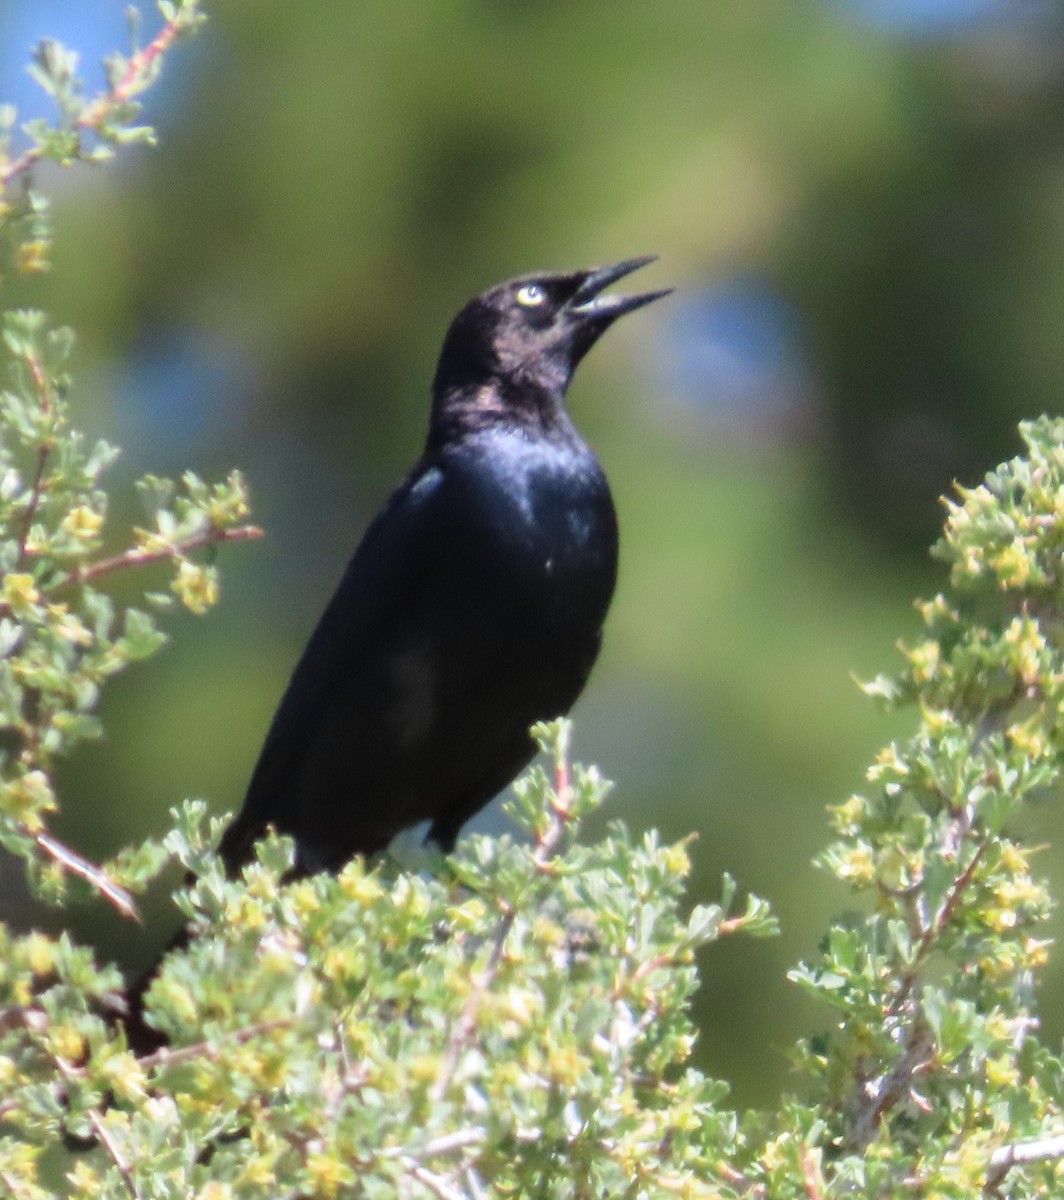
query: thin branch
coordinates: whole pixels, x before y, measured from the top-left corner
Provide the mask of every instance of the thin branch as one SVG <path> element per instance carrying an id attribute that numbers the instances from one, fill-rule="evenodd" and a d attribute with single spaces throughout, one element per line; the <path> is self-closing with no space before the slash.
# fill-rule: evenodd
<path id="1" fill-rule="evenodd" d="M 110 1157 L 121 1175 L 133 1200 L 141 1200 L 141 1194 L 134 1179 L 131 1167 L 108 1130 L 100 1114 L 94 1110 L 90 1110 L 88 1115 L 95 1135 Z"/>
<path id="2" fill-rule="evenodd" d="M 1060 1134 L 1026 1142 L 1014 1143 L 1000 1147 L 992 1153 L 990 1167 L 984 1187 L 984 1195 L 996 1195 L 1009 1170 L 1015 1165 L 1064 1158 L 1064 1135 Z"/>
<path id="3" fill-rule="evenodd" d="M 809 1148 L 804 1146 L 800 1158 L 800 1162 L 805 1190 L 809 1200 L 823 1200 L 823 1191 L 821 1185 L 822 1181 L 818 1167 Z"/>
<path id="4" fill-rule="evenodd" d="M 747 922 L 747 916 L 744 914 L 733 917 L 722 919 L 716 928 L 717 936 L 722 937 L 730 936 L 743 929 Z"/>
<path id="5" fill-rule="evenodd" d="M 463 1051 L 469 1043 L 476 1025 L 476 1016 L 486 994 L 497 976 L 506 943 L 516 921 L 518 909 L 507 903 L 495 935 L 487 964 L 476 980 L 453 1030 L 443 1068 L 431 1091 L 432 1100 L 437 1103 L 444 1098 L 452 1082 Z M 551 806 L 552 819 L 546 831 L 536 840 L 533 856 L 533 867 L 537 872 L 544 871 L 560 845 L 570 818 L 572 795 L 568 765 L 563 755 L 558 760 L 556 766 L 555 797 Z"/>
<path id="6" fill-rule="evenodd" d="M 38 448 L 37 460 L 31 494 L 19 540 L 17 561 L 21 565 L 25 560 L 30 531 L 39 506 L 42 493 L 44 476 L 51 451 L 51 446 L 47 443 L 42 443 Z"/>
<path id="7" fill-rule="evenodd" d="M 210 528 L 181 541 L 154 548 L 133 547 L 116 555 L 79 566 L 61 576 L 42 590 L 49 595 L 66 587 L 83 584 L 115 571 L 183 557 L 200 549 L 229 542 L 258 539 L 264 535 L 262 527 L 247 525 L 230 529 Z M 10 604 L 0 604 L 0 617 L 11 616 Z"/>
<path id="8" fill-rule="evenodd" d="M 143 90 L 144 81 L 156 60 L 171 46 L 181 29 L 183 13 L 177 12 L 160 30 L 152 42 L 130 58 L 122 78 L 108 90 L 100 93 L 83 109 L 76 122 L 77 128 L 99 133 L 102 125 L 139 90 Z M 35 165 L 43 156 L 43 146 L 34 145 L 15 158 L 0 165 L 0 189 Z"/>
<path id="9" fill-rule="evenodd" d="M 482 1182 L 473 1168 L 470 1167 L 465 1170 L 464 1175 L 468 1197 L 472 1200 L 487 1200 L 487 1195 Z"/>
<path id="10" fill-rule="evenodd" d="M 133 1200 L 141 1200 L 141 1194 L 134 1179 L 131 1166 L 107 1128 L 100 1114 L 94 1109 L 90 1109 L 87 1114 L 97 1140 L 105 1149 L 122 1177 L 128 1191 Z M 80 1074 L 59 1055 L 53 1055 L 53 1060 L 60 1072 L 68 1082 Z"/>
<path id="11" fill-rule="evenodd" d="M 270 1021 L 262 1022 L 228 1033 L 222 1041 L 205 1041 L 176 1049 L 164 1047 L 138 1059 L 140 1066 L 146 1070 L 165 1067 L 202 1058 L 216 1060 L 226 1043 L 242 1044 L 259 1036 L 278 1029 L 291 1027 L 294 1018 L 279 1018 Z"/>
<path id="12" fill-rule="evenodd" d="M 559 840 L 571 813 L 572 795 L 570 773 L 567 759 L 563 756 L 556 761 L 556 770 L 555 789 L 556 799 L 552 805 L 552 809 L 560 819 L 561 823 L 551 848 L 551 855 Z M 549 837 L 552 831 L 548 831 L 544 841 Z"/>
<path id="13" fill-rule="evenodd" d="M 952 917 L 964 892 L 970 884 L 978 867 L 990 844 L 982 841 L 977 847 L 967 867 L 954 881 L 934 918 L 924 931 L 918 943 L 911 965 L 902 978 L 901 985 L 891 1004 L 888 1015 L 897 1016 L 911 994 L 919 973 L 919 968 Z"/>
<path id="14" fill-rule="evenodd" d="M 212 527 L 178 542 L 160 547 L 134 547 L 111 557 L 79 566 L 55 582 L 48 590 L 52 591 L 73 584 L 80 585 L 117 570 L 182 557 L 196 550 L 226 542 L 256 539 L 263 536 L 263 530 L 259 526 L 248 525 L 229 529 Z"/>
<path id="15" fill-rule="evenodd" d="M 53 446 L 50 438 L 45 438 L 39 444 L 34 479 L 21 533 L 19 539 L 17 560 L 20 565 L 24 562 L 30 533 L 42 496 L 45 474 Z M 55 399 L 52 382 L 39 357 L 33 353 L 26 355 L 26 361 L 39 396 L 43 413 L 50 418 L 55 410 Z"/>
<path id="16" fill-rule="evenodd" d="M 98 131 L 100 127 L 113 112 L 128 101 L 144 87 L 144 82 L 154 62 L 169 49 L 179 32 L 182 14 L 178 12 L 164 25 L 151 43 L 128 59 L 127 68 L 121 79 L 106 92 L 99 95 L 78 117 L 79 127 Z"/>
<path id="17" fill-rule="evenodd" d="M 873 1140 L 879 1120 L 909 1093 L 913 1076 L 930 1062 L 934 1052 L 934 1038 L 930 1029 L 922 1019 L 916 1019 L 908 1031 L 908 1043 L 901 1057 L 889 1073 L 879 1078 L 877 1085 L 869 1089 L 854 1127 L 851 1144 L 862 1151 Z"/>
<path id="18" fill-rule="evenodd" d="M 629 958 L 627 954 L 613 989 L 612 995 L 615 1000 L 623 994 L 624 989 L 639 982 L 654 972 L 675 965 L 678 959 L 676 954 L 660 954 L 650 959 L 643 960 L 628 976 L 623 975 Z"/>
<path id="19" fill-rule="evenodd" d="M 471 1145 L 480 1145 L 485 1142 L 487 1135 L 483 1129 L 471 1127 L 443 1134 L 431 1139 L 415 1149 L 405 1146 L 384 1147 L 378 1152 L 381 1158 L 405 1158 L 420 1160 L 437 1157 Z"/>
<path id="20" fill-rule="evenodd" d="M 85 583 L 117 570 L 180 557 L 199 549 L 224 542 L 253 539 L 262 536 L 262 529 L 249 525 L 230 529 L 208 528 L 181 541 L 159 547 L 133 547 L 117 555 L 79 566 L 60 578 L 47 589 L 49 593 L 67 586 Z M 112 880 L 104 870 L 48 834 L 40 833 L 33 837 L 37 847 L 63 869 L 86 880 L 126 917 L 140 921 L 139 914 L 131 895 Z M 39 500 L 41 479 L 46 459 L 46 449 L 42 446 L 38 476 L 35 484 L 21 543 L 23 553 L 30 525 Z M 0 605 L 0 616 L 8 615 L 8 605 Z"/>
<path id="21" fill-rule="evenodd" d="M 733 1189 L 743 1195 L 750 1193 L 759 1200 L 765 1196 L 764 1186 L 751 1180 L 745 1175 L 726 1163 L 722 1162 L 715 1165 L 713 1171 L 725 1180 Z"/>
<path id="22" fill-rule="evenodd" d="M 407 1166 L 410 1176 L 428 1189 L 441 1200 L 467 1200 L 465 1193 L 451 1185 L 448 1181 L 416 1163 L 408 1163 Z"/>
<path id="23" fill-rule="evenodd" d="M 44 148 L 38 145 L 29 148 L 16 158 L 9 161 L 0 168 L 0 187 L 6 186 L 6 184 L 28 170 L 41 158 Z"/>
<path id="24" fill-rule="evenodd" d="M 443 1068 L 432 1089 L 431 1096 L 434 1103 L 440 1102 L 446 1094 L 454 1077 L 462 1052 L 467 1046 L 475 1029 L 477 1013 L 497 974 L 504 946 L 516 920 L 517 910 L 512 906 L 507 906 L 497 930 L 487 965 L 476 980 L 453 1030 Z"/>
<path id="25" fill-rule="evenodd" d="M 426 1142 L 420 1151 L 421 1155 L 428 1157 L 436 1157 L 470 1145 L 478 1145 L 483 1143 L 487 1136 L 484 1130 L 479 1128 L 468 1128 L 441 1135 Z"/>
<path id="26" fill-rule="evenodd" d="M 140 922 L 141 918 L 130 893 L 111 880 L 104 870 L 75 852 L 59 841 L 44 833 L 38 833 L 34 839 L 36 845 L 63 869 L 86 880 L 126 917 Z"/>
<path id="27" fill-rule="evenodd" d="M 911 1094 L 913 1076 L 928 1067 L 934 1056 L 934 1037 L 919 1013 L 918 1006 L 911 1006 L 912 995 L 920 976 L 922 966 L 949 924 L 987 851 L 989 843 L 981 842 L 975 849 L 966 867 L 954 879 L 936 913 L 925 923 L 910 964 L 900 977 L 898 987 L 884 1011 L 883 1018 L 885 1022 L 901 1022 L 904 1014 L 907 1025 L 903 1052 L 891 1070 L 873 1081 L 859 1082 L 854 1125 L 850 1143 L 860 1150 L 867 1146 L 875 1135 L 878 1122 L 906 1096 Z M 950 846 L 953 854 L 959 853 L 960 842 Z"/>

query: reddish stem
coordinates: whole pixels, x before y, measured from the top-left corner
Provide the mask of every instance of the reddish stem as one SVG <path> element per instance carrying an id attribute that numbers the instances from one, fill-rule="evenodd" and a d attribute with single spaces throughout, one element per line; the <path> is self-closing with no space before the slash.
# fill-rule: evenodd
<path id="1" fill-rule="evenodd" d="M 83 109 L 76 123 L 78 128 L 99 132 L 99 128 L 116 109 L 129 100 L 156 59 L 167 51 L 180 31 L 180 14 L 177 14 L 163 26 L 152 42 L 130 58 L 123 76 L 107 91 L 99 95 Z M 33 146 L 14 159 L 0 166 L 0 188 L 27 171 L 42 157 L 43 147 Z"/>

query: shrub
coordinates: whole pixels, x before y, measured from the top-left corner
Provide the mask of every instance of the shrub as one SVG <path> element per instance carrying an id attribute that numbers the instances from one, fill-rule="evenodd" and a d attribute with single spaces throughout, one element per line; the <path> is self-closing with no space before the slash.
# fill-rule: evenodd
<path id="1" fill-rule="evenodd" d="M 1030 799 L 1058 793 L 1064 700 L 1064 422 L 1044 419 L 1022 426 L 1027 451 L 951 502 L 938 555 L 950 566 L 950 591 L 920 606 L 927 631 L 897 676 L 866 684 L 867 693 L 918 712 L 916 733 L 877 756 L 865 791 L 832 810 L 836 839 L 819 861 L 865 899 L 865 911 L 832 924 L 818 958 L 795 969 L 792 979 L 823 1002 L 826 1030 L 795 1048 L 799 1092 L 768 1113 L 735 1113 L 724 1086 L 690 1068 L 695 951 L 722 936 L 772 934 L 775 921 L 756 897 L 733 910 L 735 886 L 725 878 L 721 903 L 685 909 L 686 848 L 613 826 L 597 845 L 579 844 L 578 823 L 608 790 L 596 771 L 569 765 L 567 722 L 538 730 L 547 759 L 515 786 L 513 837 L 470 837 L 428 874 L 354 860 L 338 875 L 284 883 L 292 846 L 270 837 L 239 881 L 227 881 L 213 849 L 220 828 L 198 801 L 179 806 L 170 832 L 97 865 L 51 834 L 57 759 L 100 730 L 96 702 L 105 680 L 160 648 L 159 618 L 176 602 L 200 614 L 218 599 L 215 554 L 220 543 L 255 536 L 243 478 L 141 481 L 150 520 L 114 545 L 102 477 L 117 451 L 73 429 L 65 364 L 72 336 L 38 311 L 3 314 L 7 381 L 0 404 L 0 843 L 23 862 L 37 892 L 58 905 L 91 895 L 133 916 L 136 895 L 173 859 L 191 874 L 177 899 L 193 934 L 189 947 L 169 956 L 147 995 L 147 1011 L 169 1045 L 137 1059 L 121 1027 L 124 980 L 69 936 L 16 935 L 0 924 L 0 1192 L 27 1200 L 56 1195 L 107 1197 L 582 1197 L 1056 1196 L 1060 1191 L 1062 1061 L 1038 1042 L 1033 985 L 1049 953 L 1043 926 L 1052 904 L 1016 818 Z M 159 4 L 162 24 L 150 43 L 110 62 L 107 90 L 85 99 L 70 51 L 47 42 L 35 54 L 35 76 L 56 97 L 57 122 L 30 124 L 27 148 L 12 152 L 16 114 L 0 109 L 0 277 L 46 270 L 50 243 L 47 203 L 32 184 L 38 162 L 102 162 L 125 143 L 153 139 L 136 106 L 175 40 L 202 22 L 197 0 Z M 104 589 L 112 576 L 162 561 L 172 564 L 170 588 L 119 606 Z"/>

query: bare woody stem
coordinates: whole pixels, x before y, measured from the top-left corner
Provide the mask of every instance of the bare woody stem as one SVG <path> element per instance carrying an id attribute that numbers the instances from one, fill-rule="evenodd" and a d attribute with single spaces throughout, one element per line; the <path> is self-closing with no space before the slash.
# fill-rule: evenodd
<path id="1" fill-rule="evenodd" d="M 20 564 L 24 561 L 30 533 L 39 506 L 44 485 L 44 478 L 53 445 L 51 438 L 42 438 L 38 449 L 34 480 L 18 544 L 18 560 Z M 42 411 L 50 420 L 55 410 L 55 397 L 52 381 L 38 355 L 30 354 L 25 358 L 40 399 Z"/>
<path id="2" fill-rule="evenodd" d="M 227 1046 L 233 1044 L 243 1044 L 256 1038 L 292 1025 L 293 1018 L 280 1018 L 255 1024 L 227 1034 L 223 1040 L 207 1041 L 176 1049 L 165 1046 L 139 1059 L 140 1066 L 146 1070 L 168 1067 L 202 1058 L 214 1062 Z"/>
<path id="3" fill-rule="evenodd" d="M 50 858 L 64 870 L 86 880 L 120 912 L 127 917 L 140 921 L 140 916 L 131 895 L 112 880 L 104 870 L 75 852 L 61 842 L 47 834 L 38 833 L 34 840 L 39 850 Z"/>
<path id="4" fill-rule="evenodd" d="M 63 575 L 43 589 L 49 594 L 70 586 L 82 585 L 115 571 L 183 557 L 198 550 L 227 542 L 257 539 L 264 534 L 260 526 L 248 525 L 228 529 L 213 527 L 182 540 L 162 546 L 144 547 L 133 547 L 116 555 L 84 564 Z M 9 616 L 11 611 L 9 605 L 0 603 L 0 617 Z"/>
<path id="5" fill-rule="evenodd" d="M 988 849 L 988 842 L 981 842 L 975 849 L 967 865 L 954 879 L 940 906 L 923 931 L 910 964 L 900 977 L 898 987 L 883 1015 L 885 1020 L 899 1020 L 904 1012 L 908 1025 L 905 1032 L 903 1053 L 893 1068 L 870 1088 L 860 1088 L 851 1143 L 859 1149 L 866 1147 L 875 1135 L 878 1122 L 909 1093 L 913 1076 L 928 1066 L 934 1056 L 934 1040 L 913 998 L 923 965 L 948 926 Z"/>
<path id="6" fill-rule="evenodd" d="M 176 14 L 162 28 L 150 44 L 132 56 L 122 77 L 109 91 L 98 96 L 80 115 L 78 123 L 81 128 L 98 129 L 117 108 L 126 103 L 144 87 L 153 64 L 169 49 L 180 31 L 181 23 L 180 14 Z"/>
<path id="7" fill-rule="evenodd" d="M 444 1065 L 432 1089 L 432 1098 L 438 1102 L 445 1097 L 458 1067 L 462 1052 L 469 1043 L 475 1030 L 477 1014 L 498 973 L 507 941 L 520 911 L 515 905 L 507 903 L 495 934 L 487 963 L 477 978 L 452 1032 Z M 545 871 L 558 849 L 570 820 L 572 793 L 569 769 L 565 754 L 560 754 L 556 762 L 555 799 L 550 808 L 552 818 L 546 830 L 537 838 L 533 854 L 533 867 L 536 872 Z"/>
<path id="8" fill-rule="evenodd" d="M 453 1186 L 444 1178 L 422 1166 L 411 1162 L 407 1167 L 411 1177 L 430 1191 L 439 1200 L 465 1200 L 466 1193 L 458 1188 Z"/>
<path id="9" fill-rule="evenodd" d="M 824 1195 L 822 1187 L 822 1181 L 818 1165 L 809 1149 L 805 1147 L 801 1154 L 800 1161 L 804 1187 L 808 1200 L 823 1200 Z"/>
<path id="10" fill-rule="evenodd" d="M 889 1015 L 898 1015 L 908 1000 L 919 975 L 919 970 L 938 939 L 942 935 L 953 916 L 964 893 L 970 885 L 977 869 L 988 848 L 988 842 L 981 842 L 976 848 L 966 868 L 956 877 L 936 914 L 921 936 L 911 965 L 901 979 L 901 985 L 890 1006 Z"/>
<path id="11" fill-rule="evenodd" d="M 990 1167 L 984 1187 L 984 1196 L 998 1196 L 1004 1179 L 1012 1167 L 1035 1162 L 1064 1159 L 1064 1135 L 1059 1134 L 1025 1142 L 1014 1143 L 1000 1147 L 991 1156 Z"/>
<path id="12" fill-rule="evenodd" d="M 263 531 L 259 526 L 247 525 L 229 529 L 212 527 L 181 541 L 163 546 L 143 547 L 134 547 L 111 557 L 84 564 L 60 579 L 49 590 L 71 585 L 81 585 L 118 570 L 181 557 L 200 549 L 226 542 L 256 539 L 263 536 Z"/>
<path id="13" fill-rule="evenodd" d="M 135 1181 L 131 1167 L 117 1142 L 112 1135 L 98 1112 L 93 1108 L 87 1114 L 95 1136 L 108 1154 L 122 1178 L 129 1195 L 135 1200 L 140 1200 L 141 1193 Z M 76 1076 L 76 1071 L 61 1056 L 53 1055 L 53 1059 L 59 1071 L 68 1082 Z"/>

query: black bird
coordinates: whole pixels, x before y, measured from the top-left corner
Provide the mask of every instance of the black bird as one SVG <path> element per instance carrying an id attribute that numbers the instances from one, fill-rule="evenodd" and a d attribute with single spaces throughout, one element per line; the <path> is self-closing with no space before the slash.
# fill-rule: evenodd
<path id="1" fill-rule="evenodd" d="M 430 819 L 429 839 L 450 851 L 463 824 L 516 776 L 535 754 L 530 725 L 566 713 L 580 694 L 599 651 L 602 628 L 615 586 L 618 547 L 616 517 L 606 477 L 565 410 L 565 395 L 575 367 L 615 319 L 668 293 L 661 291 L 626 297 L 602 295 L 608 285 L 653 260 L 641 258 L 597 269 L 525 276 L 490 288 L 462 309 L 447 332 L 434 382 L 427 444 L 418 462 L 369 527 L 297 665 L 270 728 L 241 811 L 225 833 L 219 848 L 230 874 L 238 871 L 269 824 L 295 838 L 298 873 L 337 869 L 354 854 L 381 851 L 400 830 Z"/>

